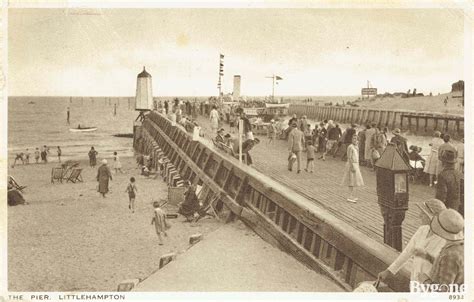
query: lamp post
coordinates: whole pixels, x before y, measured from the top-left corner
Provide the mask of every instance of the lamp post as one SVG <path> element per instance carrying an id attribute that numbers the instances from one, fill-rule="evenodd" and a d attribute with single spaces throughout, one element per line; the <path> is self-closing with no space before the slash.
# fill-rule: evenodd
<path id="1" fill-rule="evenodd" d="M 405 213 L 408 209 L 409 194 L 408 177 L 408 173 L 412 168 L 405 161 L 394 144 L 389 144 L 375 165 L 376 169 L 376 175 L 378 202 L 384 221 L 384 243 L 400 251 L 402 250 L 402 230 L 401 226 L 405 217 Z"/>

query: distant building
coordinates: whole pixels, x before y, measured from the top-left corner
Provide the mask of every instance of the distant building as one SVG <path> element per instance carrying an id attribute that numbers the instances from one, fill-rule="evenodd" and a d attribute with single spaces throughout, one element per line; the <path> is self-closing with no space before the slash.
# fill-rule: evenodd
<path id="1" fill-rule="evenodd" d="M 233 97 L 234 99 L 238 99 L 240 97 L 241 89 L 241 76 L 239 75 L 234 75 L 233 88 Z"/>
<path id="2" fill-rule="evenodd" d="M 461 80 L 452 84 L 452 88 L 451 92 L 464 91 L 464 81 Z"/>

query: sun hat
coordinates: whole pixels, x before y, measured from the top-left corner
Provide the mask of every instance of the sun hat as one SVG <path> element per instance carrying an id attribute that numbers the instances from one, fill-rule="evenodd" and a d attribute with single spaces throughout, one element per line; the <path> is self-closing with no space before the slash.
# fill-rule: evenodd
<path id="1" fill-rule="evenodd" d="M 431 219 L 436 215 L 440 213 L 441 211 L 446 209 L 446 207 L 444 203 L 440 200 L 435 198 L 432 198 L 420 203 L 415 204 L 421 210 Z"/>
<path id="2" fill-rule="evenodd" d="M 392 132 L 392 134 L 396 135 L 400 135 L 401 134 L 401 130 L 399 128 L 395 128 Z"/>
<path id="3" fill-rule="evenodd" d="M 433 135 L 436 137 L 440 137 L 441 136 L 441 132 L 439 131 L 435 131 Z"/>
<path id="4" fill-rule="evenodd" d="M 447 240 L 453 241 L 465 239 L 464 238 L 463 230 L 464 226 L 464 222 L 463 218 L 460 213 L 453 209 L 445 209 L 440 212 L 439 215 L 434 216 L 431 222 L 430 226 L 432 231 L 437 235 Z"/>
<path id="5" fill-rule="evenodd" d="M 273 119 L 272 118 L 270 122 L 272 122 L 272 123 L 276 121 Z"/>
<path id="6" fill-rule="evenodd" d="M 105 159 L 104 159 L 100 162 L 103 164 L 107 164 L 107 160 Z"/>

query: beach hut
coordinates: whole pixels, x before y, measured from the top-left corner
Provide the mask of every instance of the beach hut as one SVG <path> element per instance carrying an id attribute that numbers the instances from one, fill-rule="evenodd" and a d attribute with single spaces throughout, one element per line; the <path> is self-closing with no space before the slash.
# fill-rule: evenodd
<path id="1" fill-rule="evenodd" d="M 153 105 L 152 82 L 152 77 L 145 69 L 143 66 L 143 71 L 137 75 L 137 81 L 136 91 L 135 106 L 135 110 L 141 112 L 145 111 L 149 111 L 153 109 Z"/>

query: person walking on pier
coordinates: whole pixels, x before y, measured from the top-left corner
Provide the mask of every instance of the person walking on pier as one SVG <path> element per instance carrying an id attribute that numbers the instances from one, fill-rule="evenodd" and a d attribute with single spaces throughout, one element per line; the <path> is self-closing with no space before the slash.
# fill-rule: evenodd
<path id="1" fill-rule="evenodd" d="M 367 124 L 363 130 L 358 132 L 358 142 L 359 160 L 361 165 L 365 165 L 366 164 L 365 159 L 366 158 L 365 151 L 365 147 L 367 142 L 366 139 L 366 133 L 369 128 L 370 130 L 370 125 Z"/>
<path id="2" fill-rule="evenodd" d="M 289 154 L 291 158 L 291 156 L 293 152 L 296 156 L 297 160 L 297 173 L 301 173 L 301 153 L 303 149 L 304 143 L 304 133 L 297 128 L 297 123 L 295 122 L 290 126 L 294 129 L 290 131 L 288 138 Z M 288 166 L 288 171 L 292 171 L 293 162 L 289 159 Z"/>
<path id="3" fill-rule="evenodd" d="M 307 158 L 307 162 L 305 170 L 306 172 L 313 173 L 314 169 L 314 164 L 315 152 L 316 150 L 312 143 L 312 141 L 308 141 L 307 144 L 306 150 Z"/>
<path id="4" fill-rule="evenodd" d="M 424 171 L 425 173 L 429 174 L 429 185 L 430 187 L 438 183 L 434 181 L 435 175 L 436 177 L 439 173 L 441 168 L 441 163 L 438 156 L 438 151 L 439 147 L 443 144 L 443 140 L 440 138 L 441 134 L 442 133 L 438 131 L 434 131 L 434 136 L 430 144 L 431 148 L 431 151 L 425 166 Z"/>
<path id="5" fill-rule="evenodd" d="M 436 186 L 436 198 L 444 202 L 447 208 L 451 208 L 455 210 L 461 212 L 465 212 L 460 207 L 461 202 L 460 199 L 461 181 L 462 175 L 459 171 L 455 170 L 456 156 L 455 152 L 451 150 L 447 150 L 443 152 L 441 159 L 442 163 L 442 171 L 438 177 L 438 182 Z"/>
<path id="6" fill-rule="evenodd" d="M 352 138 L 355 134 L 356 136 L 356 131 L 357 125 L 352 123 L 350 127 L 346 129 L 346 133 L 342 142 L 342 147 L 344 152 L 341 159 L 344 161 L 347 159 L 347 149 L 350 144 L 352 144 Z"/>
<path id="7" fill-rule="evenodd" d="M 216 133 L 219 125 L 219 114 L 217 110 L 217 107 L 214 105 L 211 110 L 209 118 L 210 118 L 211 128 L 212 133 Z"/>
<path id="8" fill-rule="evenodd" d="M 347 160 L 343 177 L 342 182 L 343 185 L 348 186 L 349 190 L 349 195 L 347 201 L 355 203 L 357 202 L 358 198 L 354 196 L 354 187 L 359 187 L 365 185 L 360 171 L 359 162 L 358 138 L 356 134 L 352 138 L 352 143 L 347 148 Z"/>
<path id="9" fill-rule="evenodd" d="M 376 127 L 376 123 L 372 123 L 368 129 L 367 129 L 365 134 L 366 138 L 365 145 L 365 152 L 364 150 L 365 158 L 365 163 L 366 161 L 368 167 L 370 168 L 374 165 L 372 165 L 373 161 L 372 151 L 374 148 L 372 144 L 372 138 L 376 133 L 377 132 Z"/>
<path id="10" fill-rule="evenodd" d="M 67 123 L 69 126 L 70 122 L 70 109 L 71 108 L 67 107 Z"/>
<path id="11" fill-rule="evenodd" d="M 272 119 L 267 127 L 267 134 L 269 141 L 268 139 L 268 144 L 271 144 L 276 138 L 276 134 L 277 130 L 276 128 L 274 119 Z"/>

